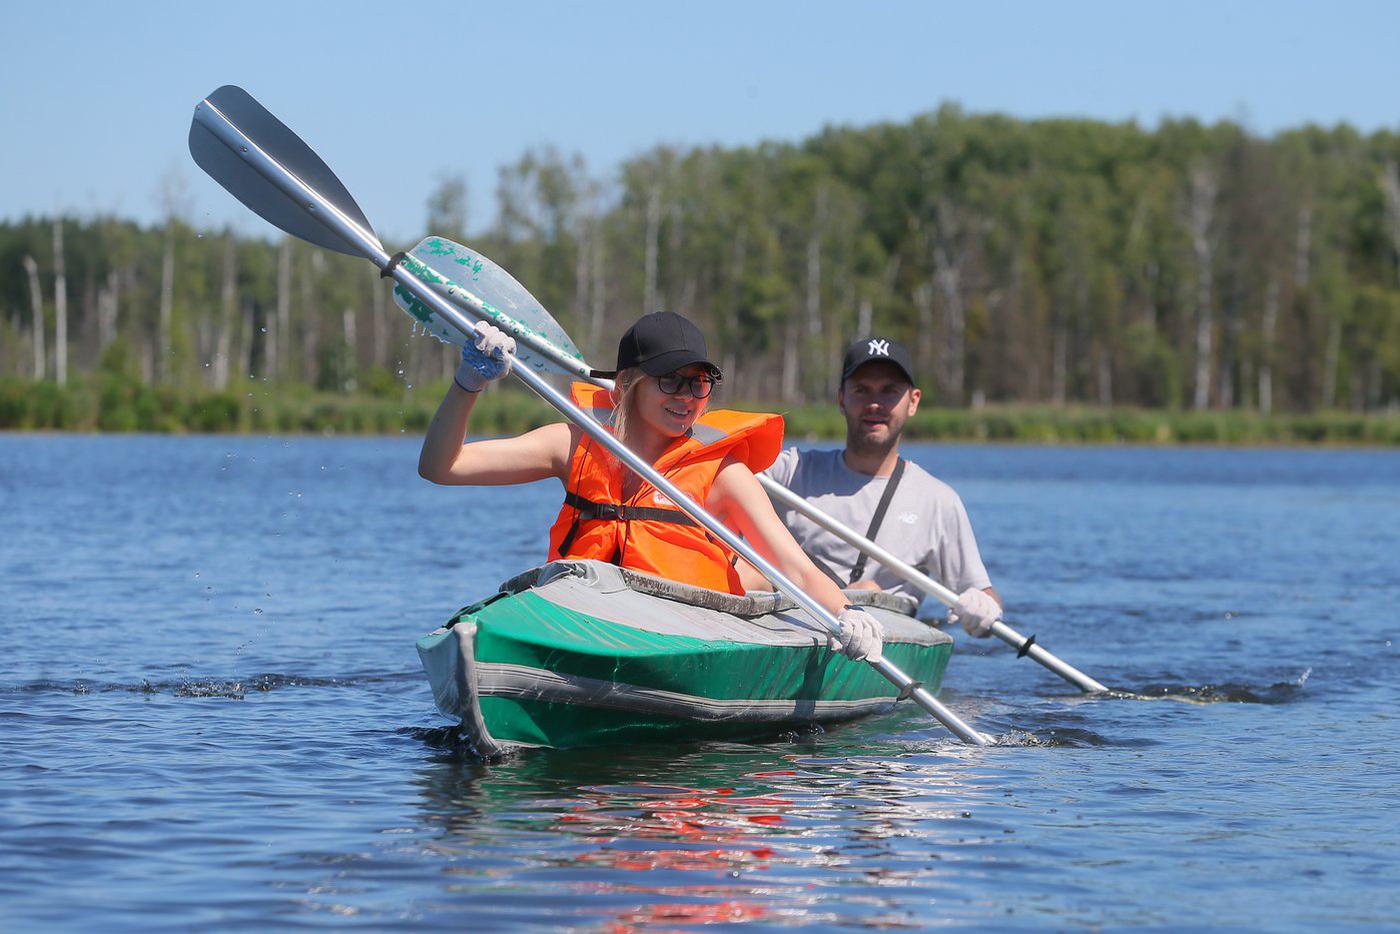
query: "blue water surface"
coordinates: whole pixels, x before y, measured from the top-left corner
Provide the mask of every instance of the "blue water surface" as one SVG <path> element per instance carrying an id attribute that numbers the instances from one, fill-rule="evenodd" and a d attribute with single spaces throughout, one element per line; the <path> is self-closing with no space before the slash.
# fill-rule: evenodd
<path id="1" fill-rule="evenodd" d="M 1400 453 L 1383 451 L 917 446 L 906 453 L 961 491 L 1012 624 L 1133 699 L 1088 699 L 1002 644 L 959 638 L 942 699 L 1002 745 L 969 751 L 911 707 L 825 732 L 760 741 L 527 753 L 496 764 L 469 760 L 453 743 L 419 670 L 413 640 L 520 569 L 539 563 L 560 493 L 554 484 L 490 490 L 437 489 L 416 477 L 416 440 L 7 436 L 0 450 L 0 929 L 220 929 L 325 924 L 515 930 L 670 930 L 745 924 L 748 928 L 1298 928 L 1400 925 L 1400 622 Z"/>

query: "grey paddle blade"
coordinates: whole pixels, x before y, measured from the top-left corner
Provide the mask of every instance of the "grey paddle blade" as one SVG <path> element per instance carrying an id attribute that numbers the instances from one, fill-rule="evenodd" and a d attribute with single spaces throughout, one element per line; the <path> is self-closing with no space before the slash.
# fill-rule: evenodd
<path id="1" fill-rule="evenodd" d="M 248 150 L 254 147 L 318 194 L 378 244 L 377 234 L 349 192 L 317 154 L 303 141 L 243 89 L 226 84 L 197 104 L 189 135 L 189 148 L 196 164 L 252 211 L 282 230 L 308 242 L 352 256 L 365 256 L 364 250 L 347 241 L 315 217 L 314 210 L 273 183 L 251 163 Z"/>
<path id="2" fill-rule="evenodd" d="M 533 367 L 578 377 L 588 372 L 582 356 L 565 331 L 542 306 L 515 278 L 488 258 L 466 246 L 441 237 L 428 237 L 408 252 L 408 259 L 418 263 L 404 262 L 404 268 L 459 307 L 466 309 L 473 318 L 488 320 L 517 339 L 516 361 Z M 397 304 L 420 322 L 430 334 L 460 346 L 465 338 L 401 285 L 396 285 L 393 296 Z"/>

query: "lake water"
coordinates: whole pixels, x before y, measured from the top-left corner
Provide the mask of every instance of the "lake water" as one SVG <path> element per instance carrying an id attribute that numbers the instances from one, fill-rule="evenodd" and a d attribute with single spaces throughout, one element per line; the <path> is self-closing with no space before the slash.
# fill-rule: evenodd
<path id="1" fill-rule="evenodd" d="M 709 923 L 771 928 L 1383 927 L 1400 921 L 1400 452 L 919 446 L 907 453 L 962 492 L 1011 623 L 1100 680 L 1143 699 L 1088 699 L 1000 643 L 959 638 L 942 699 L 1004 745 L 966 750 L 913 707 L 798 739 L 523 754 L 498 764 L 471 761 L 454 748 L 418 667 L 413 640 L 541 556 L 560 493 L 553 484 L 490 491 L 435 488 L 416 477 L 417 439 L 6 436 L 0 448 L 0 929 L 186 929 L 338 924 L 516 930 L 683 929 Z"/>

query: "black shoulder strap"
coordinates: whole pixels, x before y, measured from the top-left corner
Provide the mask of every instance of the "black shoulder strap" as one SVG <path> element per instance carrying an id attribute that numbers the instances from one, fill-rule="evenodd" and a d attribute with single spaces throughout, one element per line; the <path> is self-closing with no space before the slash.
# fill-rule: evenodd
<path id="1" fill-rule="evenodd" d="M 891 475 L 873 516 L 864 538 L 873 542 L 883 521 L 896 489 L 904 473 L 906 462 L 904 458 L 899 458 Z M 868 555 L 861 551 L 849 577 L 849 584 L 854 584 L 862 575 L 868 560 Z"/>

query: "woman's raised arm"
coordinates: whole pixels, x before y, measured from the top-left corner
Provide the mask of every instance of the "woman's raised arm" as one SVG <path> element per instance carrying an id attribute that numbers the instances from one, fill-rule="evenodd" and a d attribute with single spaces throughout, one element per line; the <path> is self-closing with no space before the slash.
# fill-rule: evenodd
<path id="1" fill-rule="evenodd" d="M 439 407 L 425 436 L 419 462 L 419 475 L 435 483 L 449 485 L 506 485 L 531 482 L 550 477 L 564 478 L 571 446 L 571 429 L 567 423 L 546 425 L 516 437 L 491 439 L 464 444 L 470 413 L 479 394 L 466 392 L 454 384 Z"/>
<path id="2" fill-rule="evenodd" d="M 462 361 L 454 376 L 454 381 L 435 414 L 424 439 L 419 462 L 419 474 L 434 483 L 454 485 L 505 485 L 530 482 L 552 476 L 564 479 L 571 447 L 571 427 L 562 423 L 542 427 L 520 436 L 464 444 L 471 412 L 480 393 L 487 383 L 504 377 L 511 368 L 515 341 L 492 325 L 478 324 L 477 340 L 463 348 Z"/>

